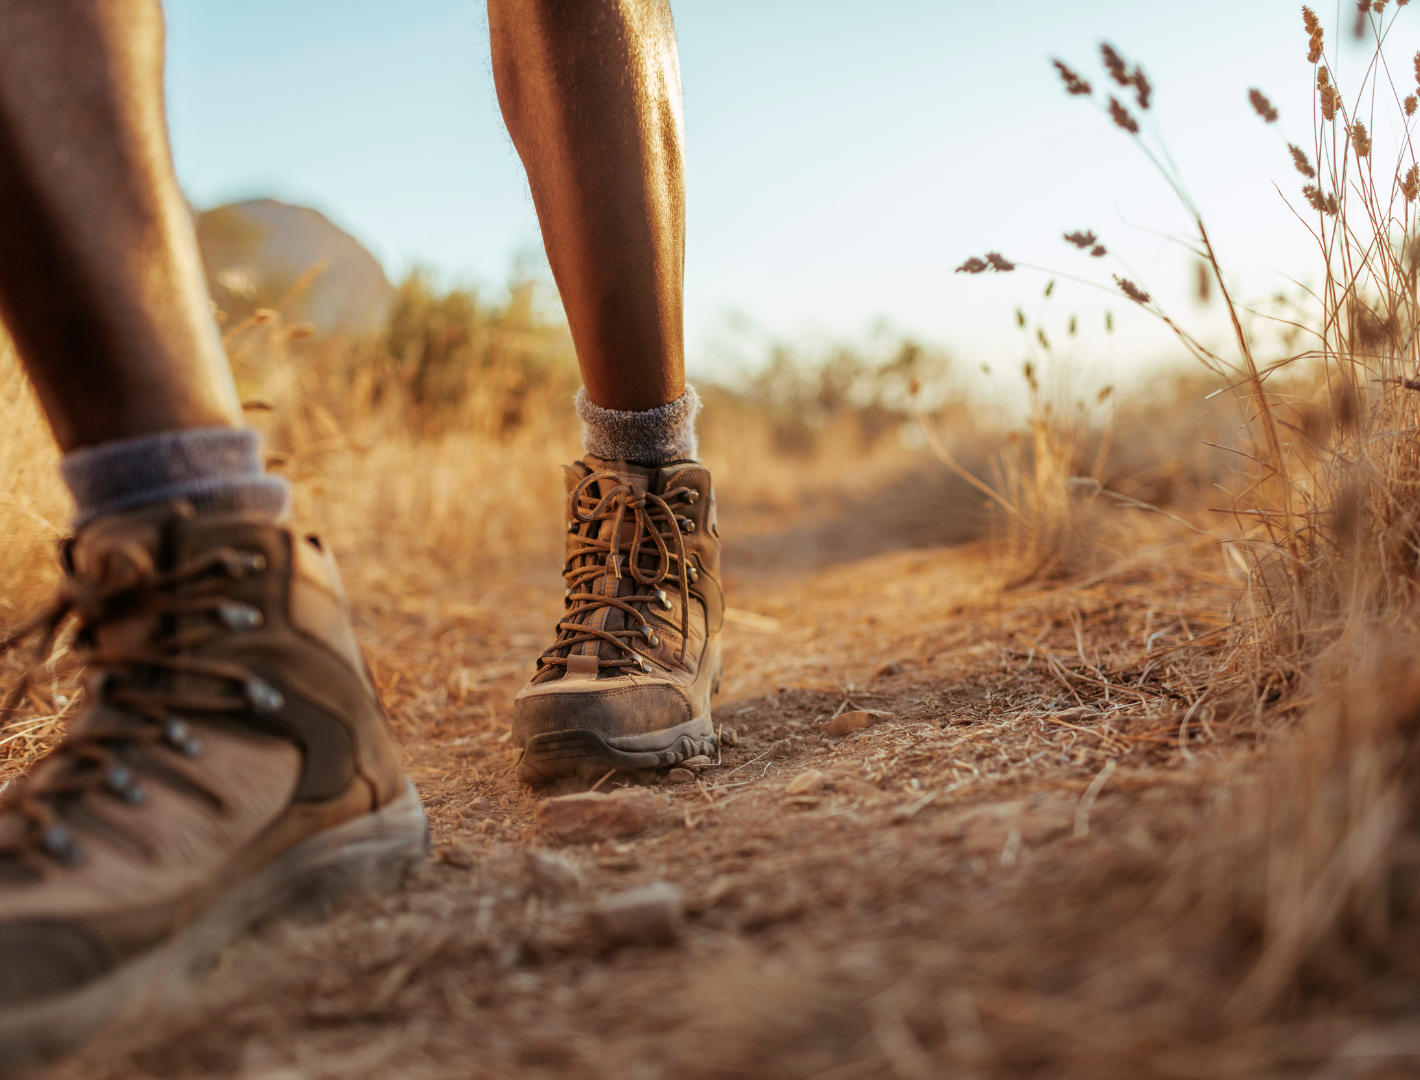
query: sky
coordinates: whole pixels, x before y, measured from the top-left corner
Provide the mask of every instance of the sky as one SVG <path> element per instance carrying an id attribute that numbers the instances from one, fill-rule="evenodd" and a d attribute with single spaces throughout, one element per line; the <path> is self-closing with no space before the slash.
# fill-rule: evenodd
<path id="1" fill-rule="evenodd" d="M 681 52 L 687 139 L 686 353 L 692 370 L 716 377 L 763 354 L 769 343 L 879 342 L 904 333 L 945 349 L 962 365 L 1017 366 L 1025 349 L 1015 309 L 1042 323 L 1063 360 L 1101 379 L 1125 379 L 1178 352 L 1168 332 L 1118 295 L 1061 278 L 1047 303 L 1047 272 L 973 277 L 952 272 L 967 257 L 989 251 L 1108 285 L 1113 272 L 1134 278 L 1205 339 L 1228 348 L 1222 313 L 1193 299 L 1194 259 L 1164 236 L 1188 226 L 1175 198 L 1131 140 L 1082 100 L 1065 95 L 1050 60 L 1059 56 L 1104 90 L 1097 45 L 1106 39 L 1146 71 L 1154 87 L 1154 117 L 1206 220 L 1233 289 L 1249 302 L 1316 280 L 1317 249 L 1295 212 L 1302 178 L 1291 170 L 1286 141 L 1311 146 L 1312 78 L 1298 4 L 1288 0 L 1196 0 L 1186 5 L 1090 0 L 979 4 L 950 0 L 672 0 Z M 315 207 L 366 244 L 395 278 L 416 264 L 432 267 L 444 281 L 497 289 L 517 266 L 539 266 L 541 242 L 524 175 L 496 108 L 483 4 L 466 0 L 246 0 L 239 4 L 167 0 L 169 118 L 178 177 L 197 208 L 264 195 Z M 1349 37 L 1354 2 L 1317 6 L 1344 83 L 1368 53 Z M 1420 45 L 1420 9 L 1401 11 L 1390 43 L 1400 78 L 1413 79 L 1408 58 Z M 1112 255 L 1093 261 L 1061 242 L 1061 232 L 1092 228 Z M 1282 113 L 1278 125 L 1265 125 L 1246 103 L 1249 88 L 1261 87 Z M 1065 335 L 1070 316 L 1078 316 L 1078 336 Z"/>

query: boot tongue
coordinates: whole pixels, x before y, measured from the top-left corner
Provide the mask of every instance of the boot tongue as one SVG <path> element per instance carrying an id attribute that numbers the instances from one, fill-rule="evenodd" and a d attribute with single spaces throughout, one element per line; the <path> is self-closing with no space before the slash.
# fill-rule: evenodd
<path id="1" fill-rule="evenodd" d="M 644 493 L 650 486 L 659 467 L 641 465 L 621 460 L 603 459 L 587 453 L 583 460 L 584 465 L 595 472 L 610 472 L 616 474 L 616 479 L 606 478 L 595 482 L 597 496 L 602 499 L 622 485 L 631 487 L 639 493 Z M 609 559 L 602 576 L 590 583 L 589 591 L 611 597 L 630 596 L 635 590 L 635 584 L 626 571 L 626 561 L 635 530 L 635 516 L 628 511 L 622 523 L 621 544 L 622 577 L 618 579 Z M 607 605 L 588 619 L 588 625 L 608 631 L 624 630 L 627 620 L 625 612 Z M 573 650 L 584 655 L 596 655 L 602 660 L 620 659 L 626 654 L 608 642 L 587 642 Z M 610 529 L 610 521 L 601 523 L 601 529 Z M 619 669 L 611 669 L 609 674 L 617 674 Z"/>

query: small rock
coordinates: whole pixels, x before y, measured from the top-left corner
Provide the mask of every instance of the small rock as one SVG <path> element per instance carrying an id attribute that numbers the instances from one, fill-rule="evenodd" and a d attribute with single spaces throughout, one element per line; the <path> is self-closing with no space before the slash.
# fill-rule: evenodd
<path id="1" fill-rule="evenodd" d="M 841 714 L 837 717 L 822 724 L 818 729 L 820 734 L 832 737 L 841 737 L 865 729 L 871 725 L 893 717 L 895 713 L 879 710 L 857 710 Z"/>
<path id="2" fill-rule="evenodd" d="M 768 757 L 772 760 L 781 759 L 788 756 L 792 750 L 792 746 L 788 739 L 779 739 L 770 746 L 766 752 Z"/>
<path id="3" fill-rule="evenodd" d="M 770 733 L 774 739 L 781 739 L 787 737 L 791 730 L 787 724 L 781 723 L 772 728 Z"/>
<path id="4" fill-rule="evenodd" d="M 539 833 L 553 843 L 586 843 L 632 835 L 643 830 L 655 821 L 659 813 L 659 806 L 655 796 L 646 789 L 624 789 L 612 794 L 587 792 L 546 799 L 538 805 L 535 814 Z"/>
<path id="5" fill-rule="evenodd" d="M 667 781 L 673 784 L 690 782 L 694 780 L 695 776 L 694 772 L 686 768 L 678 767 L 670 769 L 667 775 Z"/>
<path id="6" fill-rule="evenodd" d="M 473 852 L 463 845 L 456 842 L 439 846 L 435 853 L 436 861 L 461 869 L 471 868 L 474 864 L 475 858 Z"/>
<path id="7" fill-rule="evenodd" d="M 714 766 L 713 760 L 704 755 L 697 755 L 681 761 L 681 767 L 695 771 Z"/>
<path id="8" fill-rule="evenodd" d="M 658 882 L 644 887 L 602 898 L 589 915 L 592 926 L 608 945 L 635 944 L 661 945 L 673 943 L 680 934 L 683 905 L 680 890 L 666 882 Z"/>
<path id="9" fill-rule="evenodd" d="M 900 661 L 891 661 L 885 663 L 878 668 L 875 674 L 875 678 L 884 678 L 902 674 L 905 670 L 904 664 Z"/>
<path id="10" fill-rule="evenodd" d="M 785 790 L 786 794 L 793 796 L 814 794 L 820 791 L 825 787 L 827 778 L 824 773 L 816 769 L 808 769 L 802 772 L 787 784 Z"/>
<path id="11" fill-rule="evenodd" d="M 583 883 L 581 871 L 574 862 L 552 853 L 530 848 L 525 850 L 525 860 L 532 879 L 539 891 L 549 895 L 560 895 L 577 891 Z"/>
<path id="12" fill-rule="evenodd" d="M 739 742 L 738 733 L 734 728 L 727 727 L 720 730 L 719 741 L 722 746 L 732 748 L 737 746 Z"/>

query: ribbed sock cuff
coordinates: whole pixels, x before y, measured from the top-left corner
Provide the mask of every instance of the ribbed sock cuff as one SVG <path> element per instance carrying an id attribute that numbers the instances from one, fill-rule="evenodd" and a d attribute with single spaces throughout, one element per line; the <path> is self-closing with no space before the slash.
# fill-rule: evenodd
<path id="1" fill-rule="evenodd" d="M 191 503 L 199 514 L 224 513 L 259 513 L 278 518 L 287 511 L 291 492 L 286 480 L 266 474 L 260 451 L 261 435 L 249 429 L 210 427 L 116 440 L 72 452 L 61 461 L 61 473 L 76 502 L 75 528 L 101 516 L 134 510 L 152 504 L 182 499 Z"/>
<path id="2" fill-rule="evenodd" d="M 687 386 L 684 394 L 674 402 L 645 411 L 624 411 L 601 408 L 591 401 L 583 387 L 574 398 L 577 413 L 583 422 L 583 444 L 587 452 L 600 458 L 656 465 L 675 460 L 696 458 L 698 453 L 695 420 L 702 404 L 694 387 Z"/>

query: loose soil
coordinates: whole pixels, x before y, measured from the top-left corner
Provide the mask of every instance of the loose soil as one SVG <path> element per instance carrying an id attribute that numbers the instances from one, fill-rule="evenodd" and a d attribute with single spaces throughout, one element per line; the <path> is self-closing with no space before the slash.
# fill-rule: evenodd
<path id="1" fill-rule="evenodd" d="M 1067 1075 L 1055 1044 L 1121 1037 L 1070 1010 L 1070 988 L 1102 975 L 1086 944 L 1148 902 L 1130 868 L 1153 865 L 1200 814 L 1209 770 L 1256 756 L 1268 728 L 1179 704 L 1197 697 L 1192 665 L 1224 644 L 1238 590 L 1215 546 L 1162 520 L 1141 527 L 1136 550 L 1074 580 L 1004 592 L 984 544 L 895 549 L 889 534 L 861 546 L 862 518 L 844 526 L 845 543 L 818 522 L 815 543 L 748 515 L 728 515 L 726 677 L 715 720 L 739 739 L 691 783 L 659 783 L 660 821 L 634 838 L 556 849 L 580 868 L 584 885 L 558 893 L 535 885 L 524 851 L 545 846 L 534 824 L 539 794 L 514 781 L 507 723 L 510 701 L 547 639 L 561 600 L 556 565 L 508 560 L 452 583 L 413 569 L 403 578 L 352 567 L 359 630 L 433 824 L 434 853 L 398 895 L 355 900 L 318 925 L 278 920 L 231 947 L 182 1013 L 139 1033 L 115 1034 L 47 1072 L 55 1078 L 195 1078 L 736 1077 L 913 1078 L 943 1075 Z M 678 887 L 687 913 L 673 945 L 608 947 L 587 925 L 598 899 L 654 881 Z M 893 716 L 843 740 L 820 737 L 817 724 L 846 708 L 886 711 Z M 1143 965 L 1117 988 L 1128 996 L 1169 975 Z M 784 788 L 808 768 L 823 772 L 825 786 L 796 795 Z"/>

